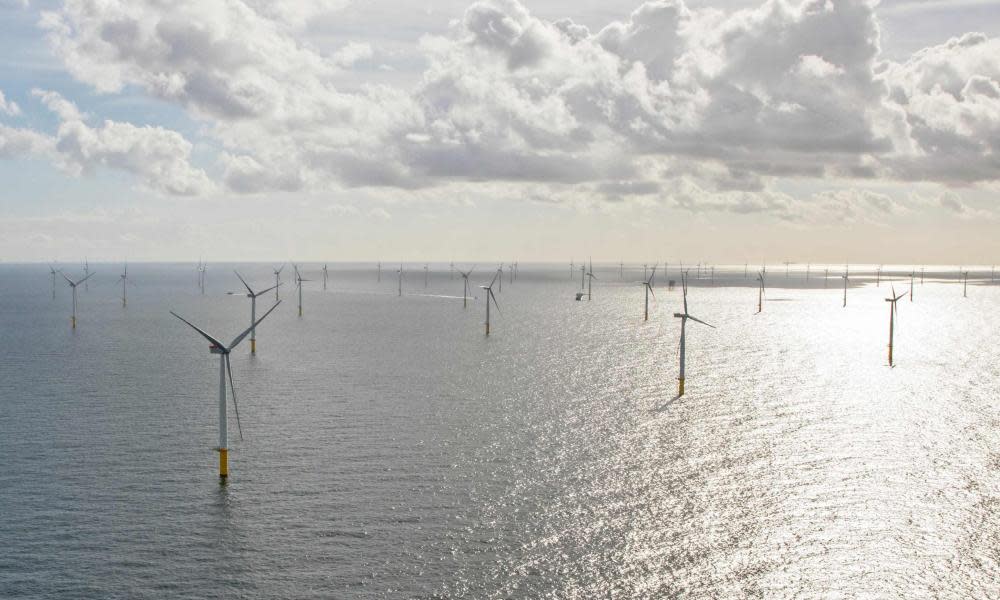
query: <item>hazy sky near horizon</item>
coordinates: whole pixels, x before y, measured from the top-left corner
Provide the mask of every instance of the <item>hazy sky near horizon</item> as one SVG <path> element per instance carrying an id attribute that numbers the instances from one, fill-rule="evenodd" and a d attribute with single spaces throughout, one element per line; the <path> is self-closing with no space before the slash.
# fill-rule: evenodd
<path id="1" fill-rule="evenodd" d="M 101 0 L 0 0 L 0 261 L 92 260 L 189 260 L 450 260 L 662 260 L 929 263 L 1000 263 L 1000 0 L 716 0 L 604 1 L 432 0 L 407 4 L 388 0 Z"/>

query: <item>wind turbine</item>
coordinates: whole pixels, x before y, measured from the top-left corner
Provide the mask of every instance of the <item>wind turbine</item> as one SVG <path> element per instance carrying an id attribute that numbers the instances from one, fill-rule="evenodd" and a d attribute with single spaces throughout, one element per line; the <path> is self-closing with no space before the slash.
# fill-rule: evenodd
<path id="1" fill-rule="evenodd" d="M 219 446 L 217 450 L 219 454 L 219 477 L 224 483 L 228 477 L 228 433 L 226 391 L 226 380 L 228 375 L 231 390 L 241 439 L 242 439 L 242 432 L 229 356 L 232 350 L 266 318 L 280 303 L 279 300 L 259 319 L 239 335 L 227 346 L 199 328 L 172 311 L 173 315 L 188 325 L 210 342 L 209 353 L 220 355 L 219 406 Z"/>
<path id="2" fill-rule="evenodd" d="M 198 269 L 199 273 L 199 287 L 203 296 L 205 292 L 205 286 L 207 267 L 207 261 L 203 262 L 199 258 L 199 265 Z"/>
<path id="3" fill-rule="evenodd" d="M 127 305 L 127 295 L 126 290 L 128 284 L 132 283 L 131 279 L 128 278 L 127 271 L 127 261 L 126 261 L 123 268 L 123 272 L 120 276 L 120 281 L 122 285 L 122 305 L 124 309 Z"/>
<path id="4" fill-rule="evenodd" d="M 571 258 L 570 265 L 569 264 L 570 268 L 569 274 L 570 272 L 570 278 L 573 279 L 575 270 L 575 267 L 574 262 Z"/>
<path id="5" fill-rule="evenodd" d="M 623 279 L 623 270 L 624 264 L 622 260 L 620 263 L 619 280 Z"/>
<path id="6" fill-rule="evenodd" d="M 254 292 L 240 274 L 234 270 L 234 272 L 246 289 L 248 294 L 243 294 L 240 292 L 228 292 L 229 295 L 244 295 L 251 299 L 251 311 L 250 344 L 251 354 L 255 354 L 256 350 L 256 337 L 255 333 L 256 321 L 256 299 L 266 293 L 278 287 L 280 283 L 259 292 Z"/>
<path id="7" fill-rule="evenodd" d="M 86 280 L 89 276 L 89 262 L 86 256 L 85 259 L 84 269 L 85 278 L 81 281 L 84 281 L 84 290 L 89 292 L 89 283 L 86 282 Z"/>
<path id="8" fill-rule="evenodd" d="M 843 296 L 843 307 L 846 307 L 847 303 L 847 290 L 849 278 L 849 270 L 847 266 L 845 266 L 845 272 L 842 277 L 844 281 Z"/>
<path id="9" fill-rule="evenodd" d="M 649 298 L 652 293 L 654 300 L 656 295 L 653 291 L 652 283 L 655 276 L 656 267 L 654 266 L 649 276 L 650 277 L 641 283 L 645 289 L 644 317 L 644 321 L 648 321 L 648 316 Z"/>
<path id="10" fill-rule="evenodd" d="M 922 286 L 924 283 L 924 277 L 925 269 L 923 266 L 921 269 L 921 275 L 920 282 Z"/>
<path id="11" fill-rule="evenodd" d="M 401 262 L 399 268 L 397 272 L 398 276 L 398 296 L 401 297 L 402 293 L 403 271 L 403 266 Z"/>
<path id="12" fill-rule="evenodd" d="M 463 308 L 467 308 L 467 303 L 469 292 L 469 277 L 474 270 L 475 269 L 475 265 L 466 272 L 460 271 L 459 272 L 463 279 Z"/>
<path id="13" fill-rule="evenodd" d="M 377 264 L 377 282 L 381 282 L 381 271 L 382 265 L 380 261 Z"/>
<path id="14" fill-rule="evenodd" d="M 686 273 L 682 273 L 683 301 L 684 313 L 674 313 L 674 318 L 681 318 L 681 330 L 679 360 L 678 396 L 684 396 L 685 378 L 685 363 L 686 341 L 686 324 L 689 319 L 715 329 L 714 326 L 692 316 L 688 313 L 687 300 L 687 284 Z"/>
<path id="15" fill-rule="evenodd" d="M 583 263 L 580 268 L 581 272 L 581 290 L 582 290 L 586 287 L 585 283 L 586 277 L 586 267 Z"/>
<path id="16" fill-rule="evenodd" d="M 897 302 L 906 295 L 906 291 L 898 296 L 895 295 L 894 287 L 892 287 L 892 297 L 884 299 L 885 301 L 891 303 L 890 312 L 889 337 L 888 354 L 889 365 L 890 367 L 894 366 L 893 361 L 894 326 L 894 321 L 897 310 Z"/>
<path id="17" fill-rule="evenodd" d="M 297 266 L 293 264 L 293 267 L 295 275 L 295 281 L 298 292 L 298 316 L 301 317 L 303 313 L 302 306 L 302 283 L 310 280 L 302 278 L 300 273 L 297 268 Z"/>
<path id="18" fill-rule="evenodd" d="M 877 287 L 880 287 L 880 282 L 882 270 L 882 265 L 878 265 L 876 273 L 877 277 Z"/>
<path id="19" fill-rule="evenodd" d="M 495 275 L 489 286 L 478 286 L 482 289 L 486 290 L 486 313 L 485 332 L 488 337 L 490 334 L 490 307 L 491 301 L 495 305 L 498 312 L 500 310 L 494 294 L 492 288 L 498 277 L 502 280 L 501 273 L 498 271 Z"/>
<path id="20" fill-rule="evenodd" d="M 70 285 L 72 292 L 72 307 L 71 326 L 75 331 L 76 325 L 77 299 L 77 289 L 80 284 L 86 282 L 94 273 L 87 274 L 85 277 L 77 281 L 70 280 L 62 271 L 58 271 Z"/>
<path id="21" fill-rule="evenodd" d="M 967 290 L 968 276 L 969 272 L 964 270 L 963 275 L 963 281 L 964 279 L 963 288 L 963 298 L 967 298 Z"/>
<path id="22" fill-rule="evenodd" d="M 591 295 L 591 291 L 592 281 L 597 277 L 593 274 L 592 263 L 592 259 L 590 263 L 590 267 L 586 274 L 588 279 L 587 280 L 587 291 L 588 301 L 590 301 L 592 297 Z"/>
<path id="23" fill-rule="evenodd" d="M 323 290 L 325 291 L 327 290 L 328 274 L 328 269 L 327 264 L 324 264 L 323 269 L 322 267 L 323 281 Z"/>
<path id="24" fill-rule="evenodd" d="M 275 284 L 274 288 L 275 292 L 275 297 L 276 303 L 279 299 L 279 293 L 278 288 L 281 284 L 280 279 L 280 274 L 286 265 L 282 264 L 279 268 L 273 269 L 273 273 L 275 277 Z"/>
<path id="25" fill-rule="evenodd" d="M 914 288 L 914 281 L 915 271 L 911 270 L 910 284 L 909 299 L 911 303 L 913 302 Z"/>
<path id="26" fill-rule="evenodd" d="M 50 274 L 52 279 L 51 284 L 52 282 L 52 299 L 55 300 L 56 294 L 56 274 L 60 272 L 54 268 L 54 265 L 50 264 Z"/>
<path id="27" fill-rule="evenodd" d="M 424 268 L 423 266 L 424 276 L 424 288 L 426 289 L 428 286 L 428 270 L 429 272 L 428 264 L 425 263 Z"/>
<path id="28" fill-rule="evenodd" d="M 784 264 L 786 267 L 786 278 L 790 277 L 789 276 L 789 269 L 791 262 L 787 261 L 785 261 Z"/>
<path id="29" fill-rule="evenodd" d="M 762 313 L 763 299 L 765 292 L 765 282 L 764 277 L 762 272 L 759 272 L 758 275 L 759 286 L 759 290 L 758 309 L 757 314 Z"/>
<path id="30" fill-rule="evenodd" d="M 500 263 L 497 272 L 499 276 L 499 280 L 498 291 L 502 293 L 503 273 L 503 263 Z"/>
<path id="31" fill-rule="evenodd" d="M 825 268 L 824 273 L 824 288 L 825 290 L 828 286 L 829 268 Z"/>

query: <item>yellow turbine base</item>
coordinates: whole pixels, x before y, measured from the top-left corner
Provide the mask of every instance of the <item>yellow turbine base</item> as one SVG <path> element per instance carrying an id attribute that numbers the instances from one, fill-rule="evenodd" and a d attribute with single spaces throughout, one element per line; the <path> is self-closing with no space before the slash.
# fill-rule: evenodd
<path id="1" fill-rule="evenodd" d="M 302 311 L 301 306 L 298 310 L 298 316 L 302 317 Z"/>
<path id="2" fill-rule="evenodd" d="M 684 395 L 685 391 L 685 382 L 684 378 L 678 378 L 678 395 L 680 396 Z"/>
<path id="3" fill-rule="evenodd" d="M 71 317 L 71 326 L 74 330 L 76 326 L 76 321 L 75 317 Z"/>
<path id="4" fill-rule="evenodd" d="M 251 353 L 255 353 L 256 351 L 256 344 L 255 340 L 252 339 L 251 342 Z"/>
<path id="5" fill-rule="evenodd" d="M 224 448 L 221 448 L 218 450 L 219 454 L 219 475 L 221 479 L 226 479 L 228 476 L 228 449 Z"/>

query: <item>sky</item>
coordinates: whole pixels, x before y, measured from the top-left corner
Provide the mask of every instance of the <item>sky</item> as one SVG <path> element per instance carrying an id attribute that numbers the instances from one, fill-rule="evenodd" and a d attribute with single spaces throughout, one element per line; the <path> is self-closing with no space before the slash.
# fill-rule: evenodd
<path id="1" fill-rule="evenodd" d="M 333 0 L 0 0 L 0 261 L 170 261 L 174 260 L 307 261 L 566 261 L 591 256 L 595 261 L 822 262 L 989 264 L 1000 261 L 1000 0 L 576 0 L 431 0 L 420 2 Z"/>

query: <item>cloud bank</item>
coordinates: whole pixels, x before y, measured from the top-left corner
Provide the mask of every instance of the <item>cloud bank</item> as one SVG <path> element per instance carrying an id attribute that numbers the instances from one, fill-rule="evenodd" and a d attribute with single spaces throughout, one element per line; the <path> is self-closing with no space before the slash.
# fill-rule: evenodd
<path id="1" fill-rule="evenodd" d="M 444 35 L 423 37 L 418 47 L 425 66 L 415 86 L 361 85 L 347 92 L 333 82 L 376 51 L 367 43 L 351 43 L 332 53 L 320 52 L 301 34 L 313 17 L 337 11 L 344 3 L 316 0 L 308 3 L 240 1 L 69 0 L 40 19 L 52 49 L 73 77 L 108 95 L 130 87 L 178 106 L 206 125 L 204 134 L 220 147 L 217 183 L 189 163 L 191 144 L 175 132 L 108 121 L 96 128 L 50 93 L 38 96 L 62 119 L 56 136 L 0 128 L 0 156 L 20 153 L 49 154 L 69 172 L 86 172 L 100 165 L 132 171 L 148 186 L 173 194 L 195 194 L 221 186 L 237 194 L 369 186 L 409 189 L 488 181 L 520 186 L 563 186 L 610 200 L 663 195 L 677 206 L 743 213 L 765 211 L 792 218 L 803 213 L 772 187 L 777 179 L 800 178 L 865 184 L 872 180 L 923 181 L 959 186 L 997 181 L 1000 170 L 1000 41 L 973 33 L 921 51 L 900 63 L 882 58 L 876 0 L 768 0 L 756 8 L 732 12 L 691 8 L 682 0 L 646 1 L 626 18 L 594 31 L 569 19 L 539 19 L 517 0 L 482 0 L 471 5 Z M 844 205 L 878 213 L 894 209 L 871 194 L 831 195 L 814 202 L 842 216 Z M 19 107 L 0 98 L 0 112 L 13 115 Z"/>

